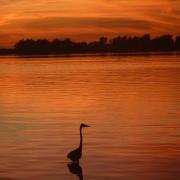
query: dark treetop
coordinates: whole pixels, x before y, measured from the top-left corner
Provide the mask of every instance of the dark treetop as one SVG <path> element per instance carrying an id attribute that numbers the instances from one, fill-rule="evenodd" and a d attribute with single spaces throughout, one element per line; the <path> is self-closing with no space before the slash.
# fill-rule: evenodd
<path id="1" fill-rule="evenodd" d="M 46 55 L 61 54 L 84 53 L 125 53 L 148 52 L 165 52 L 180 51 L 180 35 L 174 38 L 170 35 L 165 35 L 153 38 L 151 38 L 149 34 L 141 36 L 119 36 L 109 40 L 105 37 L 101 37 L 98 41 L 88 42 L 73 42 L 70 38 L 62 39 L 55 39 L 51 41 L 44 39 L 32 40 L 34 39 L 22 39 L 16 43 L 13 49 L 0 49 L 0 54 L 3 55 L 11 54 L 20 55 Z"/>

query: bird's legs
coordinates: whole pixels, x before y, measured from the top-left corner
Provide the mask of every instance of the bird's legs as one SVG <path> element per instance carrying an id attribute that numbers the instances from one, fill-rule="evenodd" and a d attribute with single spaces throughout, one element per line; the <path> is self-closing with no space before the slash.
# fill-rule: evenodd
<path id="1" fill-rule="evenodd" d="M 73 162 L 74 164 L 78 164 L 79 166 L 79 160 L 74 160 Z"/>

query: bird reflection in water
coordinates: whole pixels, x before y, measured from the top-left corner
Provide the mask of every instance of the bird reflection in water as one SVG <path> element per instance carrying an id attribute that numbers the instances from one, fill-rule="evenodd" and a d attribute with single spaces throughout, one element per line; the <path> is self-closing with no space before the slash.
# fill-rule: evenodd
<path id="1" fill-rule="evenodd" d="M 78 164 L 80 163 L 73 162 L 72 163 L 68 163 L 68 165 L 67 165 L 69 169 L 69 171 L 73 174 L 75 174 L 78 178 L 79 176 L 79 180 L 83 180 L 83 172 L 82 167 Z"/>

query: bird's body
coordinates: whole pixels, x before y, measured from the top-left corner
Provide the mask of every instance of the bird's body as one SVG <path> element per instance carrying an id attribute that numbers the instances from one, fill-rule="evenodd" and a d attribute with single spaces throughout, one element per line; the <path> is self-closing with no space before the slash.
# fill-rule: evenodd
<path id="1" fill-rule="evenodd" d="M 74 150 L 69 153 L 68 153 L 67 157 L 73 161 L 74 162 L 80 163 L 79 162 L 79 160 L 82 156 L 82 145 L 83 143 L 82 130 L 83 127 L 90 127 L 90 126 L 83 124 L 81 124 L 80 127 L 80 144 L 78 148 Z"/>
<path id="2" fill-rule="evenodd" d="M 78 162 L 82 155 L 82 150 L 79 148 L 76 149 L 70 152 L 70 153 L 66 156 L 74 162 Z"/>

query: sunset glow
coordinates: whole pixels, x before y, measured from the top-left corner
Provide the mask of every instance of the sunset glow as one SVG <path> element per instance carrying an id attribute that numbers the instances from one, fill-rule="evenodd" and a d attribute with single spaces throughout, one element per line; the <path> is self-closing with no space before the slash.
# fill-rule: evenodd
<path id="1" fill-rule="evenodd" d="M 24 38 L 48 38 L 48 39 L 69 37 L 75 40 L 92 40 L 96 39 L 100 36 L 106 36 L 110 37 L 118 35 L 136 35 L 148 33 L 153 35 L 170 34 L 176 35 L 179 33 L 180 25 L 180 0 L 153 0 L 149 1 L 133 0 L 90 0 L 92 1 L 84 0 L 41 0 L 37 1 L 33 0 L 1 0 L 0 3 L 1 12 L 0 19 L 0 47 L 10 47 L 18 40 Z"/>

